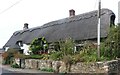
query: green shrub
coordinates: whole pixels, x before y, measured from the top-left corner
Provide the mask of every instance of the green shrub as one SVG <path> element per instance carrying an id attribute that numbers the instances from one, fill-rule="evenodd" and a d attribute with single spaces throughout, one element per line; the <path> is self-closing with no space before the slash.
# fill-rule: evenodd
<path id="1" fill-rule="evenodd" d="M 100 61 L 104 61 L 113 59 L 111 57 L 111 56 L 110 52 L 109 54 L 110 48 L 108 46 L 107 48 L 104 41 L 103 43 L 102 41 L 101 45 L 100 49 L 101 47 L 100 52 L 101 56 L 99 60 Z"/>
<path id="2" fill-rule="evenodd" d="M 72 56 L 72 61 L 74 64 L 78 62 L 82 61 L 80 55 L 81 54 L 76 54 Z"/>
<path id="3" fill-rule="evenodd" d="M 46 54 L 32 55 L 29 55 L 19 54 L 15 54 L 15 58 L 28 59 L 40 59 L 47 58 L 48 60 L 48 55 Z"/>
<path id="4" fill-rule="evenodd" d="M 5 53 L 2 54 L 3 60 L 3 64 L 12 64 L 12 63 L 14 59 L 12 58 L 14 58 L 14 54 L 17 54 L 18 53 L 18 49 L 13 49 L 12 48 L 8 49 Z"/>
<path id="5" fill-rule="evenodd" d="M 63 53 L 65 55 L 73 55 L 74 53 L 74 48 L 75 44 L 72 38 L 66 38 L 66 40 L 64 41 L 59 41 L 60 49 Z"/>
<path id="6" fill-rule="evenodd" d="M 41 59 L 45 56 L 43 55 L 30 55 L 30 57 L 28 58 L 35 59 Z"/>
<path id="7" fill-rule="evenodd" d="M 111 59 L 115 59 L 120 57 L 120 25 L 116 26 L 118 25 L 114 26 L 112 26 L 109 30 L 109 32 L 107 38 L 104 43 L 105 43 L 106 48 L 107 46 L 107 51 L 106 56 L 110 58 Z M 112 35 L 111 36 L 111 34 L 112 34 Z"/>
<path id="8" fill-rule="evenodd" d="M 11 67 L 16 68 L 20 68 L 20 67 L 17 63 L 13 63 L 11 66 Z"/>
<path id="9" fill-rule="evenodd" d="M 51 68 L 43 68 L 39 70 L 43 71 L 52 72 L 56 71 Z"/>
<path id="10" fill-rule="evenodd" d="M 82 60 L 85 62 L 96 62 L 97 60 L 97 56 L 95 55 L 86 55 L 82 57 Z"/>
<path id="11" fill-rule="evenodd" d="M 89 42 L 87 42 L 84 46 L 82 50 L 80 52 L 80 61 L 85 62 L 96 62 L 98 60 L 97 55 L 97 50 L 95 46 L 93 46 L 95 45 Z"/>
<path id="12" fill-rule="evenodd" d="M 59 51 L 57 52 L 56 50 L 56 52 L 51 54 L 50 57 L 50 59 L 54 60 L 58 60 L 62 59 L 63 55 L 63 53 Z"/>
<path id="13" fill-rule="evenodd" d="M 43 55 L 30 55 L 19 54 L 14 56 L 17 56 L 17 58 L 28 59 L 41 59 L 45 56 Z"/>
<path id="14" fill-rule="evenodd" d="M 46 53 L 48 48 L 48 44 L 45 38 L 43 37 L 41 38 L 36 38 L 32 41 L 30 45 L 29 50 L 31 50 L 33 54 L 41 54 L 42 52 Z"/>
<path id="15" fill-rule="evenodd" d="M 22 54 L 18 53 L 19 54 L 14 54 L 14 57 L 17 58 L 22 58 L 23 59 L 28 58 L 27 55 Z"/>

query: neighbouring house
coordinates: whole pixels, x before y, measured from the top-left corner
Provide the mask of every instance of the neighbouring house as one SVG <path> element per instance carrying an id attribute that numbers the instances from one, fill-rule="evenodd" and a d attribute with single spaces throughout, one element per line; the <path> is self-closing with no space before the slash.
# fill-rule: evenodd
<path id="1" fill-rule="evenodd" d="M 97 29 L 98 19 L 98 15 L 97 17 L 98 12 L 97 10 L 89 12 L 83 14 L 75 15 L 75 10 L 71 9 L 73 10 L 69 10 L 69 14 L 70 16 L 66 18 L 50 22 L 38 27 L 33 28 L 29 28 L 27 23 L 24 24 L 23 30 L 21 30 L 14 32 L 10 39 L 7 42 L 4 46 L 5 49 L 12 48 L 20 48 L 24 49 L 24 53 L 28 54 L 27 53 L 28 49 L 31 42 L 36 38 L 38 38 L 45 37 L 48 42 L 55 42 L 60 40 L 60 39 L 64 40 L 69 37 L 71 37 L 76 43 L 76 47 L 81 45 L 82 41 L 84 44 L 84 41 L 89 40 L 87 41 L 92 41 L 96 43 L 97 37 Z M 107 9 L 101 9 L 101 38 L 106 38 L 108 34 L 108 29 L 112 26 L 110 25 L 114 25 L 115 15 L 111 10 Z"/>
<path id="2" fill-rule="evenodd" d="M 3 48 L 0 48 L 0 58 L 4 52 L 5 52 Z"/>

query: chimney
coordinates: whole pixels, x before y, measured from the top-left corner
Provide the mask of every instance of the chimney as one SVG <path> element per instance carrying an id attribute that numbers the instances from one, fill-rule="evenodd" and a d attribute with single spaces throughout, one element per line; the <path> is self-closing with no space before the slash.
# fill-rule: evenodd
<path id="1" fill-rule="evenodd" d="M 28 29 L 28 23 L 25 23 L 23 29 L 24 30 Z"/>
<path id="2" fill-rule="evenodd" d="M 69 9 L 69 17 L 74 17 L 75 15 L 75 10 L 71 9 L 70 11 Z"/>

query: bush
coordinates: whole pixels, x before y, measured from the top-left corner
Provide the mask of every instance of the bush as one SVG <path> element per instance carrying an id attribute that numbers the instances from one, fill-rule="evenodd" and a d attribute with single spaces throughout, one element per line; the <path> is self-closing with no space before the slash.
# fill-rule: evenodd
<path id="1" fill-rule="evenodd" d="M 82 60 L 84 62 L 96 62 L 98 60 L 97 55 L 97 50 L 94 44 L 93 44 L 89 42 L 86 44 L 85 44 L 83 48 L 80 52 L 80 60 Z"/>
<path id="2" fill-rule="evenodd" d="M 56 71 L 51 68 L 44 68 L 39 70 L 43 71 L 52 72 Z"/>
<path id="3" fill-rule="evenodd" d="M 10 64 L 10 58 L 7 57 L 9 56 L 7 52 L 6 52 L 2 54 L 3 59 L 2 64 L 6 65 L 4 64 Z"/>
<path id="4" fill-rule="evenodd" d="M 20 68 L 20 67 L 17 63 L 13 63 L 11 66 L 11 67 L 16 68 Z"/>
<path id="5" fill-rule="evenodd" d="M 63 53 L 65 55 L 73 55 L 74 53 L 74 48 L 75 44 L 72 38 L 68 38 L 64 41 L 60 41 L 59 44 L 60 45 L 60 49 Z"/>
<path id="6" fill-rule="evenodd" d="M 19 54 L 14 54 L 14 57 L 17 58 L 26 58 L 26 55 L 18 53 Z"/>
<path id="7" fill-rule="evenodd" d="M 58 60 L 62 59 L 63 55 L 62 52 L 58 51 L 58 52 L 53 53 L 50 55 L 50 59 L 54 60 Z"/>
<path id="8" fill-rule="evenodd" d="M 82 62 L 83 60 L 81 58 L 80 54 L 76 54 L 72 56 L 72 61 L 74 64 L 78 62 Z"/>
<path id="9" fill-rule="evenodd" d="M 43 55 L 29 55 L 30 57 L 28 58 L 35 59 L 41 59 L 45 56 Z"/>
<path id="10" fill-rule="evenodd" d="M 115 59 L 120 57 L 120 25 L 116 26 L 114 26 L 110 28 L 108 36 L 106 40 L 105 39 L 105 44 L 108 50 L 107 51 L 107 55 L 106 53 L 107 57 L 109 57 L 111 59 Z M 111 34 L 112 34 L 112 35 L 111 36 Z"/>
<path id="11" fill-rule="evenodd" d="M 18 58 L 27 59 L 41 59 L 45 56 L 43 55 L 30 55 L 18 54 L 13 55 L 16 57 L 14 58 Z"/>
<path id="12" fill-rule="evenodd" d="M 14 56 L 14 54 L 18 54 L 18 49 L 11 49 L 11 48 L 7 50 L 8 51 L 2 54 L 3 60 L 3 64 L 12 64 Z"/>
<path id="13" fill-rule="evenodd" d="M 81 58 L 84 62 L 96 62 L 97 60 L 97 56 L 95 55 L 86 55 Z"/>
<path id="14" fill-rule="evenodd" d="M 43 37 L 41 38 L 36 38 L 32 41 L 30 45 L 29 50 L 31 50 L 33 54 L 42 54 L 42 52 L 46 53 L 48 48 L 48 44 L 45 38 Z"/>

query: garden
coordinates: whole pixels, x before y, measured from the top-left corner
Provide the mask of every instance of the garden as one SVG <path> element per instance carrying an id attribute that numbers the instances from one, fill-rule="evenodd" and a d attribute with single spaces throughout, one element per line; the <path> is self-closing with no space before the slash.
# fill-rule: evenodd
<path id="1" fill-rule="evenodd" d="M 35 59 L 48 60 L 63 61 L 66 65 L 66 66 L 69 70 L 69 66 L 72 64 L 74 64 L 78 62 L 88 62 L 86 63 L 92 62 L 103 61 L 112 60 L 118 58 L 120 58 L 120 26 L 115 26 L 117 27 L 111 27 L 109 30 L 109 32 L 108 37 L 101 40 L 100 51 L 100 58 L 97 57 L 97 46 L 92 42 L 86 40 L 84 44 L 84 46 L 82 46 L 82 47 L 79 51 L 75 51 L 75 47 L 74 49 L 76 43 L 75 42 L 72 38 L 66 38 L 66 40 L 64 41 L 61 40 L 57 42 L 53 42 L 54 48 L 51 49 L 53 50 L 49 50 L 49 44 L 45 38 L 44 37 L 40 38 L 36 38 L 31 42 L 29 50 L 31 51 L 30 54 L 31 55 L 26 55 L 19 53 L 19 50 L 13 49 L 8 49 L 7 52 L 6 52 L 2 55 L 3 57 L 3 64 L 11 64 L 12 67 L 20 68 L 18 67 L 20 66 L 15 63 L 13 63 L 15 58 L 28 59 Z"/>

